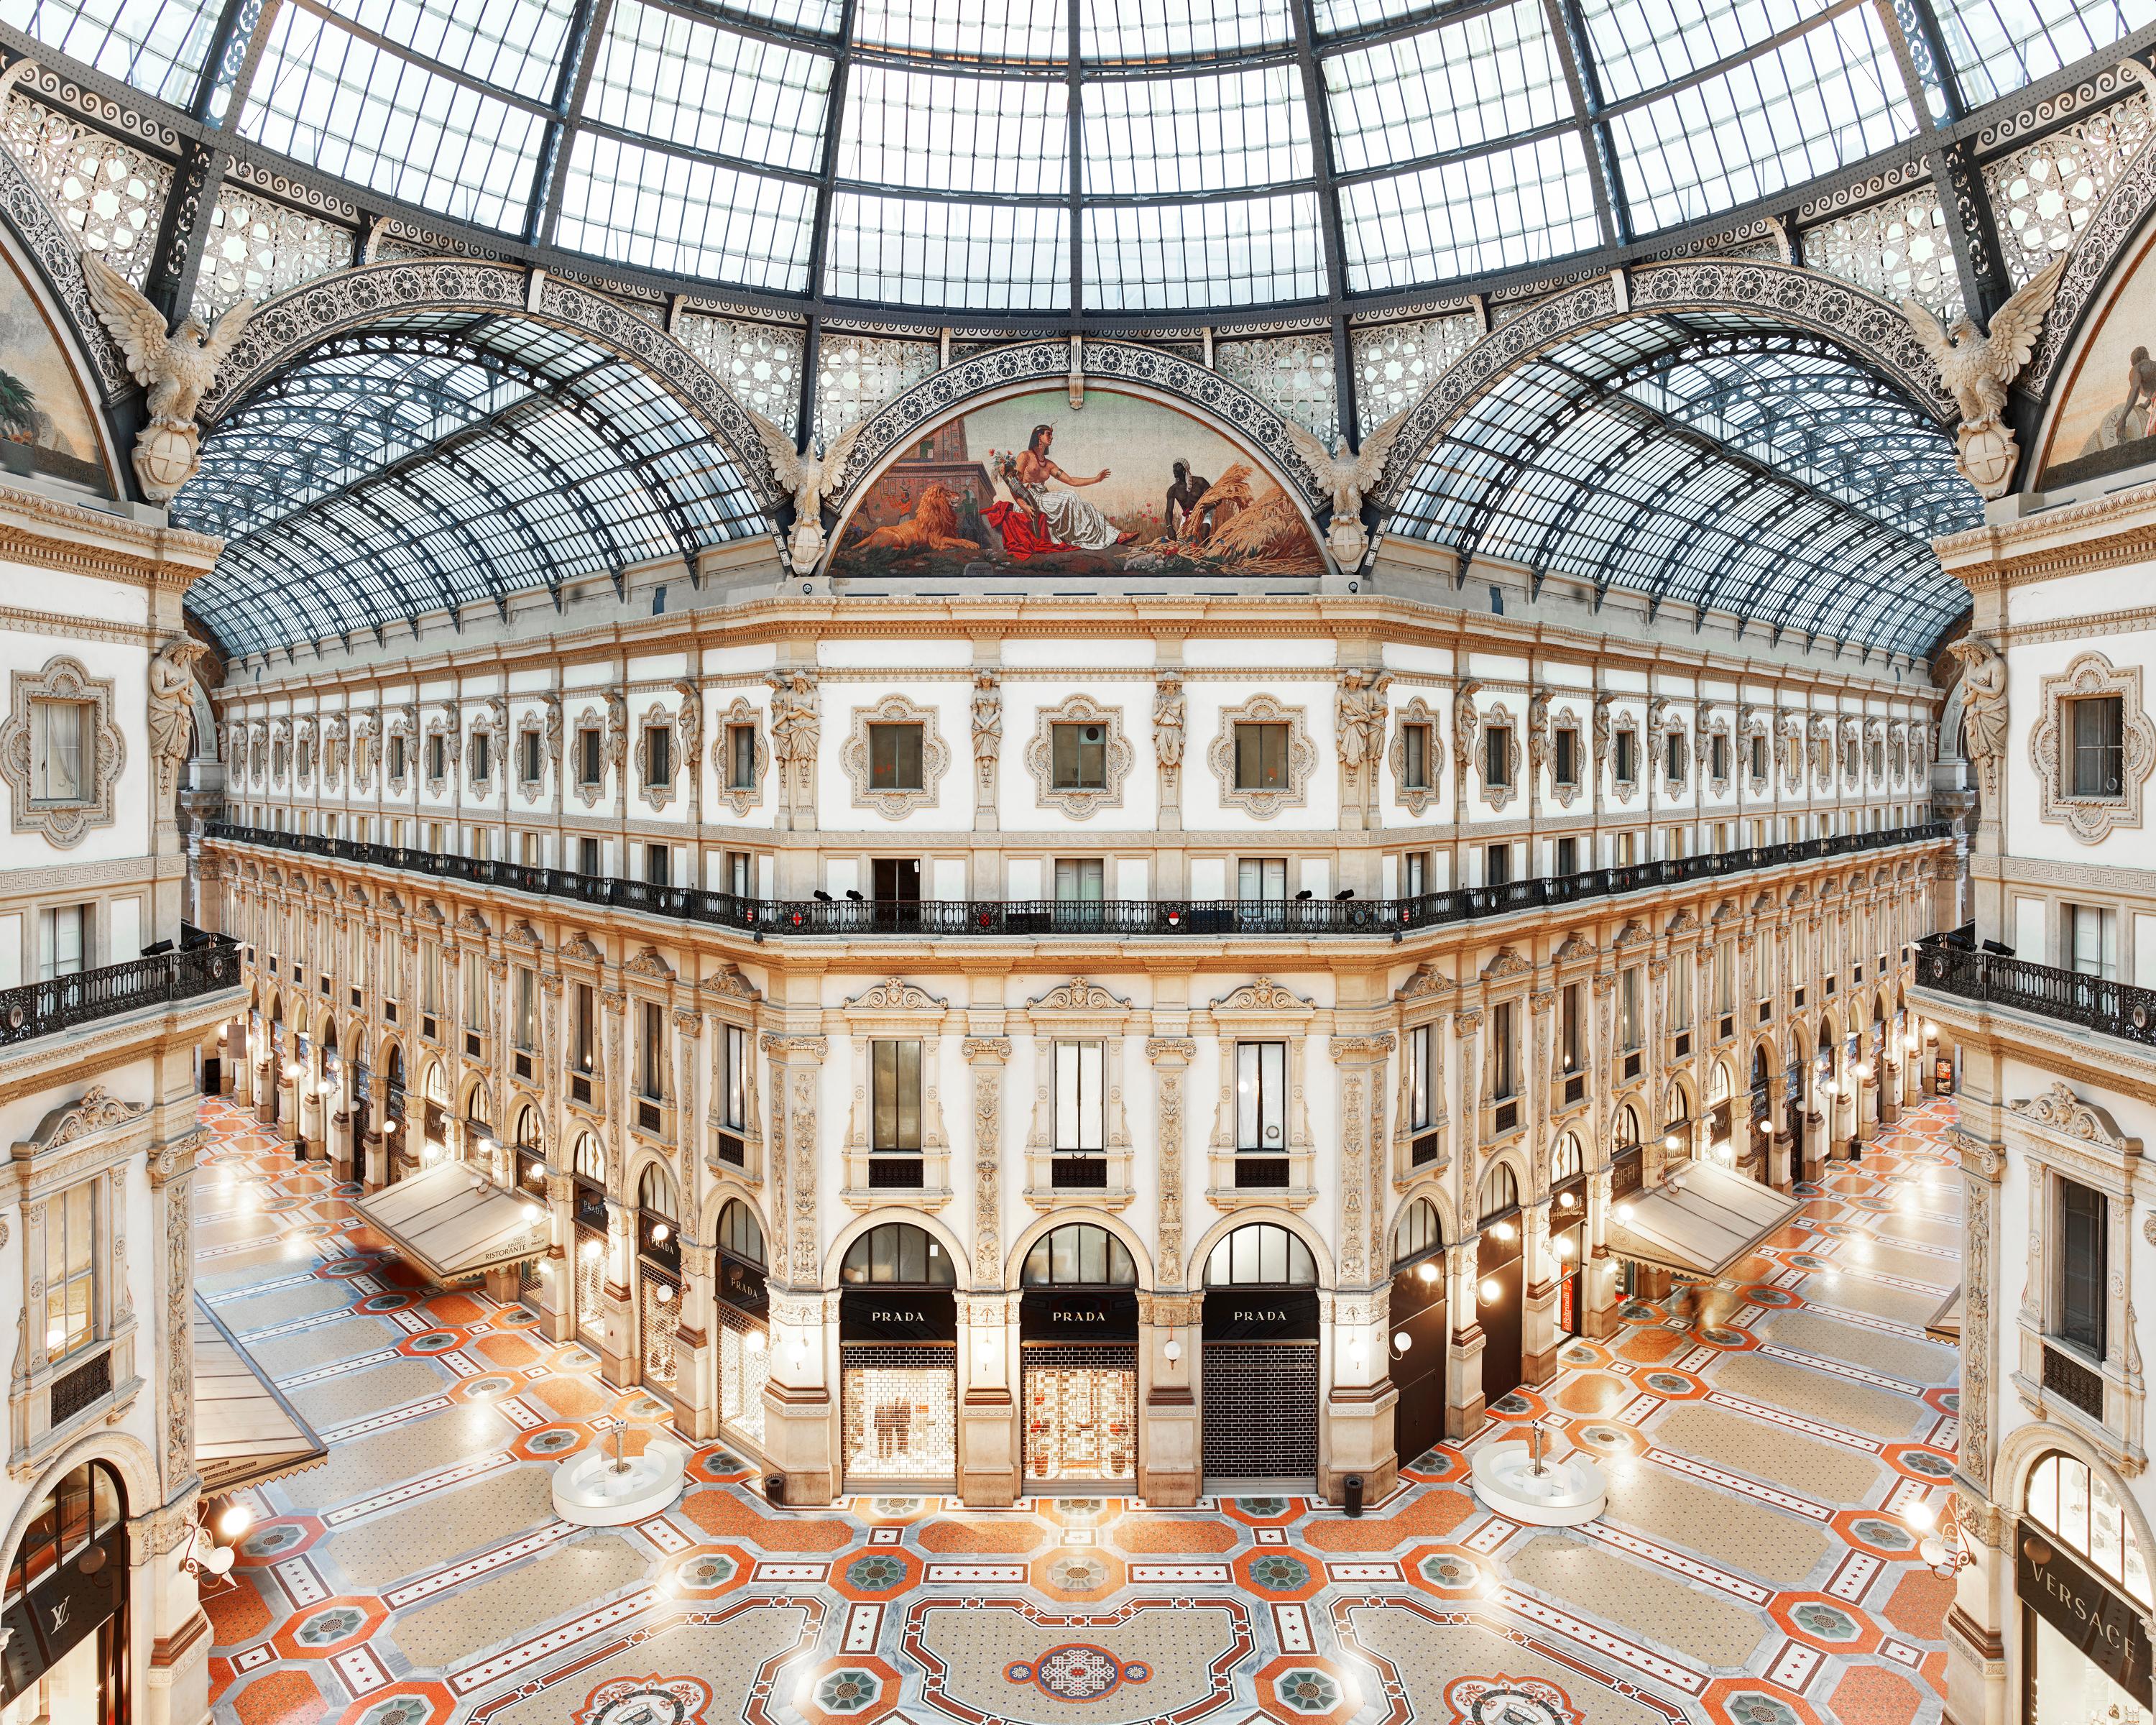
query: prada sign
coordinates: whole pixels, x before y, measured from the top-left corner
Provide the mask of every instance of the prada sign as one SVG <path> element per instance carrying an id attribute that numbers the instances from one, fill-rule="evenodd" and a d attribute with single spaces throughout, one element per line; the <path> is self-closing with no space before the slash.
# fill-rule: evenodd
<path id="1" fill-rule="evenodd" d="M 2138 1609 L 2049 1538 L 2031 1529 L 2022 1532 L 2018 1554 L 2016 1588 L 2022 1599 L 2076 1646 L 2085 1656 L 2144 1709 L 2152 1707 L 2151 1645 Z"/>
<path id="2" fill-rule="evenodd" d="M 1318 1335 L 1317 1291 L 1308 1289 L 1215 1291 L 1204 1296 L 1204 1338 L 1208 1342 L 1269 1340 L 1314 1342 Z"/>
<path id="3" fill-rule="evenodd" d="M 1035 1290 L 1023 1294 L 1020 1312 L 1021 1341 L 1053 1343 L 1107 1343 L 1127 1344 L 1137 1340 L 1137 1307 L 1136 1293 L 1128 1291 L 1058 1291 Z"/>
<path id="4" fill-rule="evenodd" d="M 839 1317 L 841 1339 L 851 1342 L 949 1343 L 956 1340 L 955 1301 L 952 1294 L 942 1292 L 901 1293 L 848 1290 L 841 1293 Z"/>

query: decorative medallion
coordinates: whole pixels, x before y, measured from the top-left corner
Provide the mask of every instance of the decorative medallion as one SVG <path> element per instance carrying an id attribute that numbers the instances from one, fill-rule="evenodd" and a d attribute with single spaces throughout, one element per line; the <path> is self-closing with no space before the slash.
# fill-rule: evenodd
<path id="1" fill-rule="evenodd" d="M 1445 1692 L 1445 1700 L 1453 1711 L 1450 1725 L 1581 1725 L 1582 1715 L 1575 1710 L 1566 1693 L 1551 1683 L 1537 1679 L 1511 1677 L 1502 1674 L 1493 1677 L 1470 1677 L 1455 1680 Z"/>
<path id="2" fill-rule="evenodd" d="M 595 1689 L 587 1698 L 583 1709 L 572 1716 L 572 1725 L 708 1725 L 706 1711 L 712 1697 L 709 1686 L 699 1680 L 685 1676 L 660 1677 L 655 1675 L 644 1677 L 616 1680 Z"/>
<path id="3" fill-rule="evenodd" d="M 1031 1683 L 1054 1699 L 1069 1702 L 1086 1702 L 1101 1699 L 1124 1682 L 1142 1683 L 1151 1678 L 1150 1667 L 1138 1661 L 1124 1662 L 1104 1648 L 1091 1644 L 1071 1643 L 1052 1647 L 1034 1661 L 1014 1661 L 1005 1668 L 1005 1677 L 1013 1683 Z"/>

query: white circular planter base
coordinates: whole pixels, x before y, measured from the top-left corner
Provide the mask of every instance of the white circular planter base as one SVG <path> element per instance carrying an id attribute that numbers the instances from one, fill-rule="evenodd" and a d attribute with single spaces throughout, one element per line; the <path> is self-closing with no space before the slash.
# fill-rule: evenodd
<path id="1" fill-rule="evenodd" d="M 560 1463 L 554 1471 L 551 1491 L 556 1512 L 565 1521 L 591 1527 L 621 1526 L 641 1521 L 665 1509 L 680 1495 L 685 1483 L 686 1447 L 669 1439 L 654 1438 L 641 1455 L 625 1457 L 619 1471 L 610 1450 L 603 1445 L 579 1452 Z"/>
<path id="2" fill-rule="evenodd" d="M 1524 1525 L 1565 1527 L 1599 1518 L 1606 1507 L 1608 1481 L 1599 1465 L 1580 1455 L 1560 1461 L 1545 1461 L 1541 1474 L 1535 1473 L 1528 1444 L 1515 1441 L 1487 1445 L 1476 1454 L 1471 1476 L 1476 1496 L 1489 1508 Z"/>

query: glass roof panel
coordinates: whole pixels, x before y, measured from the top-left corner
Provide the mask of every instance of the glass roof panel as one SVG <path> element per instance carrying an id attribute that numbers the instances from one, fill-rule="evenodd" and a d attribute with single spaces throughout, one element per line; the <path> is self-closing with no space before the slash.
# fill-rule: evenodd
<path id="1" fill-rule="evenodd" d="M 1663 87 L 1743 53 L 1753 44 L 1811 21 L 1839 5 L 1845 10 L 1848 0 L 1578 0 L 1603 99 L 1614 105 Z"/>
<path id="2" fill-rule="evenodd" d="M 1959 76 L 1964 99 L 1973 105 L 1999 100 L 2035 80 L 2115 44 L 2130 33 L 2156 21 L 2156 0 L 1933 0 L 1945 49 Z"/>
<path id="3" fill-rule="evenodd" d="M 1278 63 L 1231 74 L 1093 80 L 1083 89 L 1081 129 L 1088 193 L 1096 195 L 1176 195 L 1274 186 L 1310 177 L 1313 168 L 1309 116 L 1296 67 Z"/>
<path id="4" fill-rule="evenodd" d="M 1122 0 L 1084 0 L 1079 19 L 1078 53 L 1088 62 L 1152 63 L 1224 57 L 1286 44 L 1293 36 L 1288 7 L 1297 0 L 1202 0 L 1171 8 Z"/>
<path id="5" fill-rule="evenodd" d="M 785 170 L 812 173 L 819 167 L 834 61 L 830 57 L 721 28 L 666 8 L 616 0 L 603 40 L 597 52 L 583 113 L 604 125 L 681 147 Z"/>
<path id="6" fill-rule="evenodd" d="M 842 190 L 834 197 L 824 290 L 835 298 L 922 306 L 985 310 L 1051 309 L 1069 305 L 1070 292 L 1068 214 L 1065 206 L 998 205 L 880 197 Z"/>
<path id="7" fill-rule="evenodd" d="M 560 62 L 573 13 L 572 0 L 315 0 L 315 3 L 413 54 L 495 87 L 542 103 L 552 100 L 560 77 Z"/>
<path id="8" fill-rule="evenodd" d="M 1513 269 L 1594 248 L 1601 238 L 1591 182 L 1577 132 L 1570 131 L 1391 178 L 1350 182 L 1339 189 L 1349 290 L 1369 293 L 1413 286 L 1453 277 Z"/>
<path id="9" fill-rule="evenodd" d="M 808 182 L 778 180 L 587 131 L 576 135 L 564 186 L 556 239 L 562 246 L 634 266 L 692 275 L 772 290 L 804 291 L 815 192 Z"/>
<path id="10" fill-rule="evenodd" d="M 855 67 L 849 80 L 838 172 L 847 180 L 933 192 L 1061 197 L 1067 188 L 1069 167 L 1068 81 L 1061 77 L 947 75 L 869 62 Z"/>
<path id="11" fill-rule="evenodd" d="M 287 3 L 277 16 L 239 127 L 242 135 L 311 166 L 446 216 L 494 228 L 516 228 L 524 218 L 546 123 L 540 115 L 388 51 L 298 4 Z"/>
<path id="12" fill-rule="evenodd" d="M 190 104 L 222 9 L 217 0 L 0 0 L 0 19 L 61 54 L 181 108 Z"/>
<path id="13" fill-rule="evenodd" d="M 853 26 L 853 41 L 860 46 L 952 61 L 1046 62 L 1068 59 L 1069 15 L 1066 0 L 858 0 Z"/>
<path id="14" fill-rule="evenodd" d="M 1325 289 L 1316 194 L 1298 193 L 1264 198 L 1164 205 L 1096 206 L 1086 210 L 1085 269 L 1088 309 L 1104 311 L 1151 310 L 1188 306 L 1226 306 L 1320 298 Z"/>
<path id="15" fill-rule="evenodd" d="M 836 36 L 841 28 L 844 13 L 842 0 L 708 0 L 708 3 L 694 3 L 694 9 L 716 16 L 738 18 L 754 24 L 772 23 L 788 30 L 829 38 Z"/>
<path id="16" fill-rule="evenodd" d="M 1352 173 L 1466 149 L 1554 124 L 1574 112 L 1562 65 L 1541 0 L 1518 0 L 1415 33 L 1329 56 L 1323 67 L 1334 152 L 1339 171 Z"/>
<path id="17" fill-rule="evenodd" d="M 1641 228 L 1673 226 L 1699 219 L 1834 171 L 1913 135 L 1917 123 L 1873 8 L 1861 5 L 1840 12 L 1756 57 L 1610 116 L 1611 132 L 1633 216 Z"/>

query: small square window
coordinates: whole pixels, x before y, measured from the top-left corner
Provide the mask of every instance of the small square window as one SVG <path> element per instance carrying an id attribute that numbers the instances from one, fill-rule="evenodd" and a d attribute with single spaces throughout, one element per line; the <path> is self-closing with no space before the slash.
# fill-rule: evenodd
<path id="1" fill-rule="evenodd" d="M 918 791 L 923 789 L 923 727 L 918 723 L 879 723 L 869 725 L 870 787 L 873 791 Z"/>
<path id="2" fill-rule="evenodd" d="M 1289 725 L 1278 722 L 1237 722 L 1234 727 L 1235 761 L 1235 784 L 1237 790 L 1283 790 L 1288 788 Z"/>
<path id="3" fill-rule="evenodd" d="M 94 729 L 90 703 L 73 701 L 41 700 L 30 702 L 33 801 L 42 803 L 72 803 L 88 800 L 94 781 Z"/>
<path id="4" fill-rule="evenodd" d="M 1104 722 L 1055 723 L 1051 727 L 1051 783 L 1054 789 L 1106 789 L 1107 727 Z"/>
<path id="5" fill-rule="evenodd" d="M 2122 796 L 2123 778 L 2123 699 L 2118 696 L 2078 698 L 2064 703 L 2069 710 L 2071 742 L 2071 793 L 2074 797 L 2116 798 Z"/>

